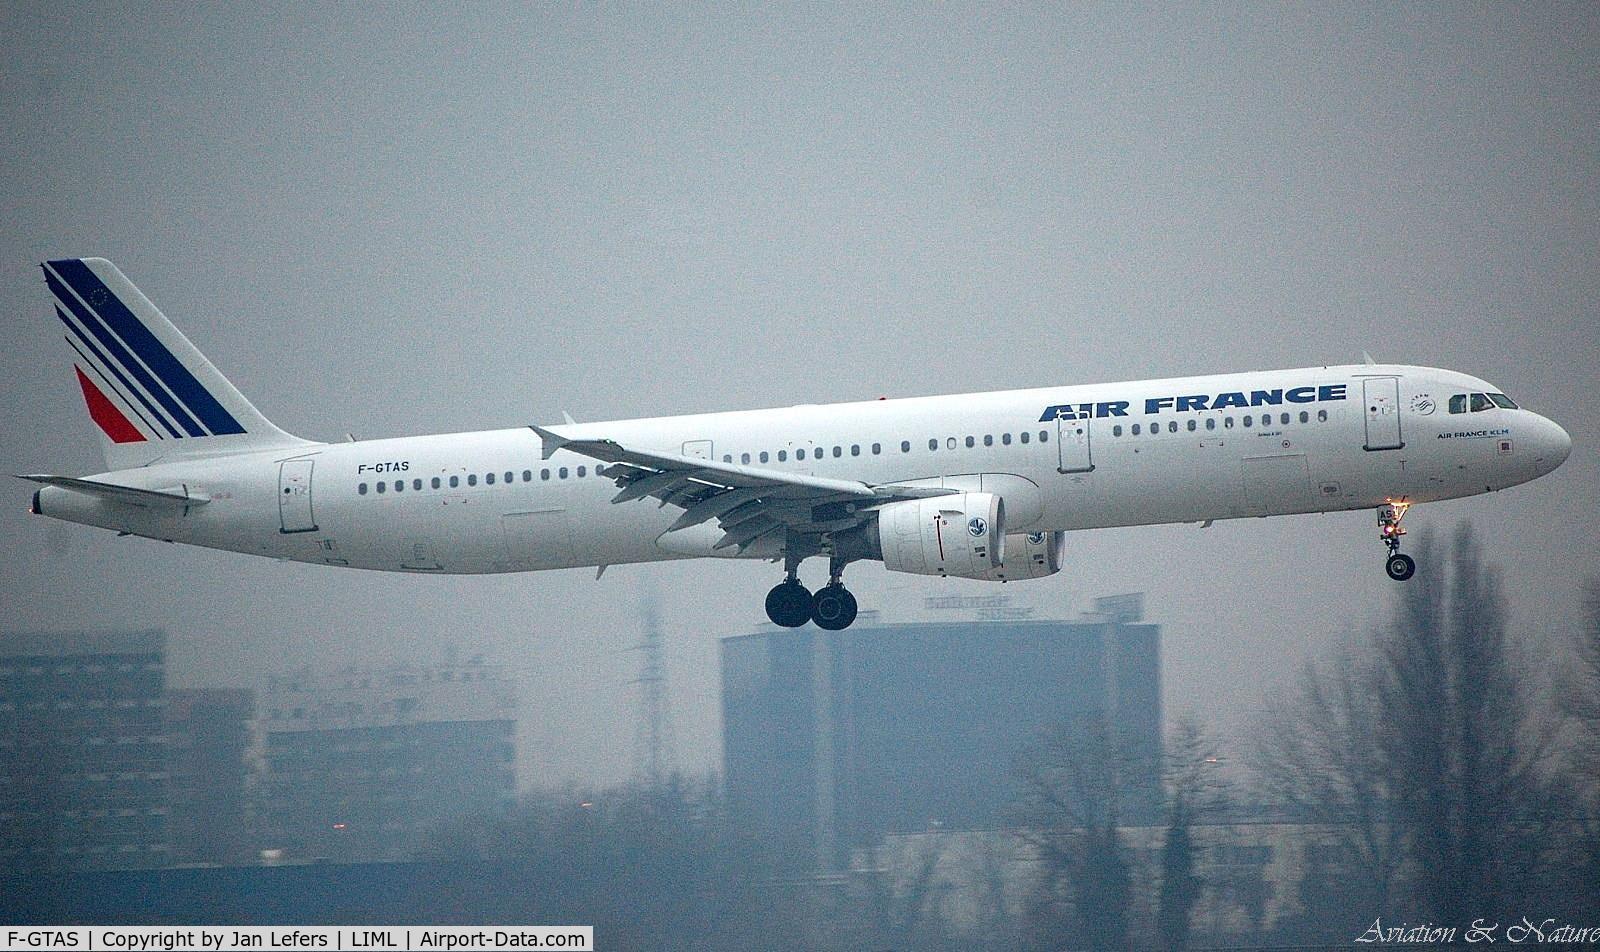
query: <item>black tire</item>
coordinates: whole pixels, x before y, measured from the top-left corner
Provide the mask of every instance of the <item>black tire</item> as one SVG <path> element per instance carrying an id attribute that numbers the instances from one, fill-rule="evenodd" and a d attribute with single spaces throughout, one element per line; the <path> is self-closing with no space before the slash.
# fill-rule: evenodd
<path id="1" fill-rule="evenodd" d="M 766 597 L 765 606 L 769 619 L 775 624 L 783 627 L 799 628 L 812 618 L 812 597 L 810 592 L 797 581 L 786 581 L 772 588 Z"/>
<path id="2" fill-rule="evenodd" d="M 1389 577 L 1396 581 L 1405 581 L 1411 578 L 1415 572 L 1415 561 L 1410 557 L 1403 554 L 1395 554 L 1388 559 L 1386 565 L 1386 571 Z"/>
<path id="3" fill-rule="evenodd" d="M 812 601 L 811 610 L 811 618 L 817 626 L 826 630 L 844 630 L 856 619 L 858 608 L 856 599 L 844 586 L 837 584 L 830 584 L 817 592 Z"/>

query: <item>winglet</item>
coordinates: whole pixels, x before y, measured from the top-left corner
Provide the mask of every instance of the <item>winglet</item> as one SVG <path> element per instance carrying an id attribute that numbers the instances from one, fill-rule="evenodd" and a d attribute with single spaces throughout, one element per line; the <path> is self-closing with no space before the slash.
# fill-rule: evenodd
<path id="1" fill-rule="evenodd" d="M 543 442 L 542 447 L 542 459 L 548 460 L 558 450 L 572 441 L 568 438 L 563 437 L 548 429 L 535 425 L 530 425 L 530 429 L 540 436 Z"/>

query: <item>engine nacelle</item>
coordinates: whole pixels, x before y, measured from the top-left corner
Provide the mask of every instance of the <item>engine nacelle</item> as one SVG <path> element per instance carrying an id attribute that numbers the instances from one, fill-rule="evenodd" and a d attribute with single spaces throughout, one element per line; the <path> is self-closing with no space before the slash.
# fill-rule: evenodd
<path id="1" fill-rule="evenodd" d="M 1009 534 L 1004 544 L 1004 557 L 1001 565 L 975 577 L 980 579 L 1000 582 L 1044 577 L 1058 573 L 1061 568 L 1065 533 L 1060 531 L 1041 531 Z"/>
<path id="2" fill-rule="evenodd" d="M 901 502 L 882 507 L 878 514 L 877 541 L 886 568 L 891 571 L 968 578 L 988 578 L 1005 563 L 1004 500 L 991 493 L 969 492 Z"/>

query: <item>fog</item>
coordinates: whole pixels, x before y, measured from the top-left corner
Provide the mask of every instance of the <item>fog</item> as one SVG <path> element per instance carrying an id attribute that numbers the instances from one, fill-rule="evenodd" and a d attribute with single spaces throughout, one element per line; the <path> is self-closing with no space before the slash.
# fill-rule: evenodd
<path id="1" fill-rule="evenodd" d="M 0 309 L 11 332 L 1 355 L 0 454 L 7 472 L 94 473 L 101 460 L 36 265 L 47 257 L 108 256 L 277 424 L 305 438 L 334 440 L 699 411 L 1354 362 L 1367 350 L 1378 360 L 1448 367 L 1483 377 L 1573 433 L 1573 456 L 1553 475 L 1506 492 L 1414 509 L 1407 525 L 1449 527 L 1469 517 L 1504 577 L 1513 639 L 1539 657 L 1572 620 L 1598 534 L 1600 333 L 1600 21 L 1592 6 L 1072 6 L 1056 12 L 872 6 L 739 11 L 453 5 L 125 6 L 11 3 L 0 8 Z M 617 781 L 632 772 L 642 596 L 657 593 L 678 765 L 700 772 L 719 762 L 717 639 L 753 630 L 774 565 L 693 562 L 481 578 L 385 576 L 165 545 L 26 516 L 30 485 L 17 481 L 1 524 L 4 626 L 23 629 L 165 628 L 175 684 L 252 686 L 288 666 L 437 660 L 447 644 L 506 663 L 522 678 L 519 778 L 525 787 Z M 1370 512 L 1075 533 L 1064 573 L 1004 590 L 1044 615 L 1071 616 L 1098 594 L 1144 590 L 1149 620 L 1162 624 L 1165 710 L 1200 717 L 1230 745 L 1307 660 L 1392 614 L 1395 596 Z M 892 575 L 858 563 L 849 578 L 864 608 L 907 613 L 929 596 L 988 592 L 981 584 Z"/>

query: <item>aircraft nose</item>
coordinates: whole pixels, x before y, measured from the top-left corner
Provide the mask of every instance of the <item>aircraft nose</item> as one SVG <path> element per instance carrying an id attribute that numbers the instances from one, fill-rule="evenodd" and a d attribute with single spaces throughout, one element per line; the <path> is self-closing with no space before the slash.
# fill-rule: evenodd
<path id="1" fill-rule="evenodd" d="M 1544 465 L 1548 467 L 1547 472 L 1556 469 L 1567 460 L 1571 453 L 1572 441 L 1570 434 L 1556 422 L 1547 418 L 1542 418 L 1544 423 L 1542 427 L 1540 453 Z"/>

